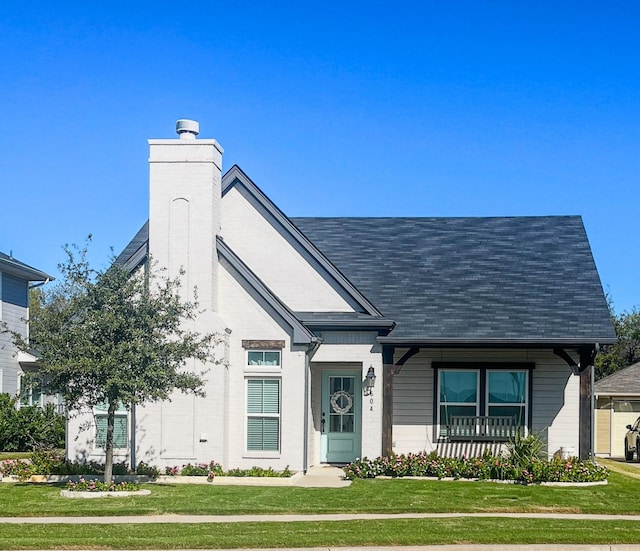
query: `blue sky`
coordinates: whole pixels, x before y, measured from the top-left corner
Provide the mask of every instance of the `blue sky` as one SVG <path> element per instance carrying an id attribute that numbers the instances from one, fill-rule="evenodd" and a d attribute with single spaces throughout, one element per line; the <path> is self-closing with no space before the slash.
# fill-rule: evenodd
<path id="1" fill-rule="evenodd" d="M 225 149 L 225 170 L 236 163 L 290 216 L 490 216 L 582 214 L 601 278 L 618 312 L 640 306 L 637 214 L 640 195 L 640 4 L 633 2 L 514 2 L 510 1 L 410 2 L 235 2 L 3 2 L 0 6 L 0 121 L 0 167 L 2 179 L 0 250 L 55 275 L 64 243 L 82 243 L 89 232 L 94 236 L 91 257 L 95 265 L 106 265 L 111 247 L 118 253 L 146 220 L 148 208 L 148 138 L 173 138 L 177 118 L 194 118 L 201 123 L 201 137 L 216 138 Z"/>

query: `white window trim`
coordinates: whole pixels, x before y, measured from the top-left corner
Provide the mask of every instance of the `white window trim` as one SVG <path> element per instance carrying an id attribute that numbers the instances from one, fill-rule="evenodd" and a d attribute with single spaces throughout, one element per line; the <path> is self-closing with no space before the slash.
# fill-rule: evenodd
<path id="1" fill-rule="evenodd" d="M 467 407 L 475 405 L 475 416 L 480 416 L 480 392 L 481 386 L 480 375 L 481 369 L 470 367 L 468 368 L 444 368 L 440 369 L 438 374 L 437 397 L 437 430 L 436 434 L 441 435 L 441 406 L 445 403 L 449 406 L 463 406 Z M 476 402 L 449 402 L 451 401 L 442 402 L 440 397 L 441 395 L 440 389 L 442 382 L 442 373 L 453 372 L 457 373 L 462 372 L 474 372 L 476 375 Z"/>
<path id="2" fill-rule="evenodd" d="M 256 376 L 249 376 L 245 378 L 245 395 L 244 418 L 244 435 L 243 458 L 250 458 L 255 459 L 259 458 L 270 459 L 277 459 L 281 457 L 282 449 L 282 377 Z M 279 413 L 248 413 L 248 407 L 249 398 L 248 395 L 249 380 L 277 380 L 279 383 Z M 279 418 L 278 431 L 278 450 L 248 450 L 248 418 Z"/>
<path id="3" fill-rule="evenodd" d="M 517 369 L 486 369 L 486 387 L 485 391 L 486 393 L 485 400 L 487 416 L 490 408 L 491 407 L 522 407 L 524 404 L 524 424 L 523 428 L 526 436 L 528 433 L 528 425 L 527 421 L 529 417 L 529 406 L 530 408 L 529 399 L 529 371 L 526 369 Z M 524 403 L 492 403 L 489 399 L 489 374 L 494 372 L 524 373 L 525 378 L 524 395 Z"/>

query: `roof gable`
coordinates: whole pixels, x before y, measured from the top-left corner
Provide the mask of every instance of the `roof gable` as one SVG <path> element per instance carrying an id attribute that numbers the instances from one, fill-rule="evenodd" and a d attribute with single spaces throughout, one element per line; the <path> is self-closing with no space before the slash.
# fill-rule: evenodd
<path id="1" fill-rule="evenodd" d="M 379 317 L 380 312 L 322 253 L 315 245 L 304 236 L 239 167 L 235 166 L 222 177 L 223 208 L 222 235 L 244 261 L 269 284 L 270 288 L 283 300 L 296 310 L 317 311 L 353 311 Z M 302 283 L 308 285 L 308 289 L 296 289 Z M 300 307 L 295 301 L 303 301 L 305 307 Z M 230 195 L 233 189 L 240 195 Z M 316 301 L 322 303 L 323 307 L 317 307 Z M 292 273 L 285 273 L 288 268 Z"/>
<path id="2" fill-rule="evenodd" d="M 640 395 L 640 361 L 616 372 L 596 382 L 594 386 L 594 393 L 600 395 Z"/>

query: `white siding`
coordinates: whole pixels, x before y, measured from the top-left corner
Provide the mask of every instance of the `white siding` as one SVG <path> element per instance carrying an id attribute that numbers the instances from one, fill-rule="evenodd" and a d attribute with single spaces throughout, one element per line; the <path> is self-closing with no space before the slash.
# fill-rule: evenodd
<path id="1" fill-rule="evenodd" d="M 415 452 L 423 450 L 430 451 L 434 449 L 434 399 L 434 371 L 431 366 L 434 361 L 470 362 L 470 366 L 475 362 L 531 362 L 535 364 L 532 376 L 532 430 L 548 440 L 548 454 L 552 454 L 562 447 L 572 447 L 578 449 L 578 419 L 579 377 L 573 376 L 565 362 L 548 351 L 528 350 L 444 350 L 424 350 L 409 360 L 398 374 L 394 376 L 394 410 L 393 443 L 394 451 L 401 453 Z M 405 352 L 401 350 L 396 353 L 396 360 Z"/>

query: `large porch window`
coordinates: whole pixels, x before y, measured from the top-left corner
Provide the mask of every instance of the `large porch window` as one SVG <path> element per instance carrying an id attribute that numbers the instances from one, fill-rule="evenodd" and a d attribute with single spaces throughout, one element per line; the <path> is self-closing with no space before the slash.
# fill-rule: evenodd
<path id="1" fill-rule="evenodd" d="M 478 367 L 471 364 L 444 364 L 436 366 L 437 418 L 437 436 L 454 440 L 507 440 L 517 432 L 527 431 L 529 424 L 530 392 L 530 372 L 533 365 L 495 365 Z"/>

